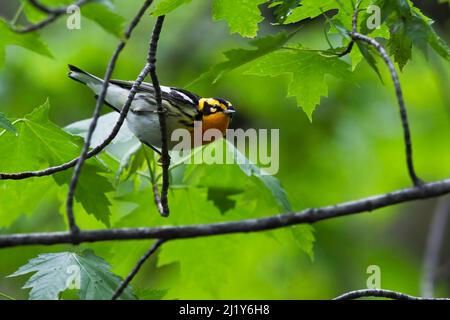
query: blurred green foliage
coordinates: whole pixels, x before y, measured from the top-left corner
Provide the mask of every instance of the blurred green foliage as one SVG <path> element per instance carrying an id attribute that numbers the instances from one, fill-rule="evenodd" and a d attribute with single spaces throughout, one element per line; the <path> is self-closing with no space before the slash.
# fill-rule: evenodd
<path id="1" fill-rule="evenodd" d="M 305 91 L 296 92 L 297 98 L 286 98 L 291 80 L 290 70 L 278 69 L 275 77 L 262 77 L 270 66 L 270 54 L 258 61 L 262 66 L 225 71 L 213 84 L 210 77 L 200 77 L 225 61 L 222 52 L 248 47 L 248 40 L 230 33 L 237 30 L 243 36 L 255 35 L 252 23 L 237 27 L 220 20 L 220 13 L 212 19 L 210 5 L 203 1 L 178 1 L 183 8 L 168 13 L 158 51 L 158 72 L 162 84 L 187 88 L 203 96 L 220 96 L 232 101 L 238 112 L 234 119 L 233 128 L 280 128 L 280 171 L 277 177 L 287 193 L 293 210 L 332 204 L 410 186 L 405 164 L 403 139 L 394 92 L 385 65 L 375 57 L 383 84 L 358 51 L 338 63 L 351 62 L 355 72 L 339 80 L 325 75 L 329 96 L 320 98 L 320 105 L 312 116 L 313 122 L 297 105 L 303 106 Z M 253 234 L 239 234 L 168 242 L 150 259 L 132 283 L 139 298 L 328 299 L 348 290 L 365 288 L 369 265 L 381 266 L 381 287 L 420 296 L 419 284 L 424 243 L 435 200 L 400 205 L 369 214 L 334 219 L 314 225 L 314 232 L 310 225 Z M 280 213 L 280 205 L 259 180 L 248 178 L 236 168 L 219 166 L 183 168 L 183 179 L 174 179 L 169 195 L 172 215 L 167 220 L 158 216 L 147 179 L 140 174 L 119 183 L 114 178 L 119 163 L 108 155 L 87 162 L 84 189 L 80 193 L 96 197 L 93 199 L 77 199 L 75 210 L 77 221 L 82 229 L 189 224 L 228 221 Z M 48 99 L 50 100 L 49 119 L 60 127 L 92 116 L 95 102 L 90 91 L 66 77 L 68 62 L 101 76 L 118 41 L 117 32 L 105 31 L 99 24 L 83 17 L 81 30 L 68 30 L 63 19 L 40 31 L 40 40 L 31 48 L 40 55 L 16 46 L 6 46 L 6 60 L 0 72 L 0 111 L 12 121 L 24 118 Z M 400 76 L 409 113 L 417 173 L 428 181 L 450 176 L 450 97 L 448 92 L 450 65 L 432 50 L 412 50 L 412 61 L 405 65 Z M 35 178 L 23 181 L 4 181 L 0 183 L 0 233 L 45 232 L 66 229 L 64 201 L 70 176 Z M 28 298 L 27 290 L 21 290 L 26 278 L 6 278 L 39 254 L 80 250 L 66 245 L 21 247 L 0 250 L 0 291 L 15 298 Z M 66 139 L 55 154 L 33 150 L 37 138 L 30 136 L 27 145 L 4 144 L 5 139 L 14 139 L 14 132 L 7 132 L 0 139 L 1 171 L 10 147 L 36 166 L 27 169 L 43 168 L 71 158 L 79 148 L 80 139 L 56 131 L 59 139 Z M 81 244 L 80 249 L 91 249 L 112 266 L 112 272 L 124 278 L 151 243 L 148 241 Z M 135 79 L 143 66 L 154 18 L 147 14 L 128 43 L 115 68 L 114 79 Z M 303 27 L 289 41 L 304 48 L 329 50 L 323 28 L 324 18 L 301 23 Z M 268 18 L 259 25 L 258 38 L 297 30 L 298 25 L 277 25 L 271 9 L 263 8 L 262 15 Z M 301 72 L 294 72 L 294 78 L 306 91 L 317 90 L 321 96 L 326 94 L 324 75 L 328 70 L 318 61 L 313 70 L 322 68 L 314 82 Z M 114 1 L 115 11 L 129 22 L 141 2 Z M 341 34 L 331 27 L 329 37 L 336 49 L 346 43 Z M 11 0 L 0 11 L 10 21 L 19 3 Z M 448 272 L 440 275 L 439 295 L 449 294 Z M 88 214 L 90 211 L 109 213 L 103 220 Z M 0 61 L 5 32 L 0 24 Z M 441 30 L 448 30 L 448 21 L 439 21 Z M 320 15 L 322 12 L 304 13 L 300 18 Z M 310 117 L 315 106 L 310 103 L 306 109 Z M 275 5 L 281 18 L 286 9 Z M 245 1 L 255 8 L 260 1 Z M 48 120 L 44 117 L 36 121 L 36 126 Z M 50 156 L 63 152 L 60 160 Z M 347 24 L 340 10 L 337 17 Z M 450 259 L 448 254 L 441 259 L 443 264 Z M 147 167 L 141 157 L 141 171 Z M 0 118 L 2 127 L 10 124 Z M 214 192 L 228 186 L 227 192 Z M 405 59 L 396 60 L 402 67 Z"/>

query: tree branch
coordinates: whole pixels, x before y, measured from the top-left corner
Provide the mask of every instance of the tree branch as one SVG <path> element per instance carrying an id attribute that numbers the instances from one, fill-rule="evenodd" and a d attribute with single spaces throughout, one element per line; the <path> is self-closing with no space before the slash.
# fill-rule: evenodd
<path id="1" fill-rule="evenodd" d="M 136 275 L 142 266 L 146 261 L 164 242 L 164 240 L 158 239 L 156 241 L 145 254 L 141 257 L 137 263 L 125 279 L 119 286 L 114 293 L 111 299 L 111 300 L 115 300 L 118 299 L 123 292 Z"/>
<path id="2" fill-rule="evenodd" d="M 424 297 L 431 298 L 434 294 L 434 286 L 436 275 L 436 269 L 439 262 L 439 257 L 447 226 L 448 219 L 450 214 L 450 196 L 445 196 L 438 201 L 429 229 L 428 236 L 424 258 L 423 271 L 421 287 L 421 293 Z"/>
<path id="3" fill-rule="evenodd" d="M 407 113 L 402 91 L 400 83 L 397 72 L 394 65 L 383 46 L 376 40 L 356 32 L 351 32 L 351 37 L 355 40 L 359 40 L 365 42 L 375 48 L 379 53 L 382 58 L 385 62 L 388 67 L 393 81 L 398 102 L 401 119 L 403 130 L 406 155 L 407 166 L 410 177 L 414 185 L 417 186 L 423 183 L 421 179 L 417 175 L 414 168 L 413 161 L 413 157 L 411 137 Z"/>
<path id="4" fill-rule="evenodd" d="M 358 290 L 345 293 L 333 299 L 334 300 L 351 300 L 366 297 L 379 297 L 392 299 L 397 300 L 428 300 L 422 297 L 417 297 L 405 294 L 398 292 L 388 290 L 376 289 L 364 289 L 362 290 Z M 437 298 L 433 299 L 428 299 L 429 300 L 450 300 L 450 299 L 446 298 Z"/>
<path id="5" fill-rule="evenodd" d="M 155 97 L 158 113 L 161 136 L 161 140 L 162 152 L 161 157 L 163 173 L 162 174 L 163 179 L 162 183 L 161 196 L 156 193 L 154 197 L 159 211 L 162 216 L 167 217 L 169 214 L 168 198 L 169 180 L 169 171 L 170 159 L 168 151 L 168 137 L 166 121 L 166 116 L 167 110 L 164 109 L 162 105 L 162 96 L 159 82 L 156 71 L 156 60 L 157 46 L 165 16 L 159 16 L 155 25 L 152 36 L 149 52 L 150 75 L 151 75 L 153 86 L 155 90 Z M 156 183 L 153 188 L 153 192 L 158 192 Z"/>
<path id="6" fill-rule="evenodd" d="M 167 226 L 148 228 L 128 228 L 101 230 L 80 231 L 78 238 L 79 242 L 92 242 L 116 240 L 161 239 L 165 240 L 189 238 L 247 232 L 254 232 L 275 229 L 300 224 L 311 224 L 323 220 L 360 213 L 415 200 L 431 198 L 450 193 L 450 179 L 446 179 L 388 193 L 330 206 L 308 209 L 299 212 L 283 214 L 263 218 L 242 220 L 238 221 L 207 224 L 178 226 Z M 70 232 L 51 232 L 47 233 L 13 234 L 0 236 L 0 248 L 27 245 L 47 245 L 69 243 L 73 242 Z"/>
<path id="7" fill-rule="evenodd" d="M 365 42 L 376 49 L 387 65 L 393 81 L 398 102 L 402 125 L 403 130 L 407 165 L 409 175 L 414 185 L 417 186 L 423 183 L 423 182 L 416 174 L 413 163 L 413 157 L 411 137 L 407 113 L 399 78 L 397 72 L 393 63 L 383 46 L 376 40 L 365 35 L 361 34 L 357 31 L 359 7 L 361 1 L 357 1 L 352 18 L 352 31 L 349 33 L 351 40 L 345 50 L 337 55 L 338 57 L 342 57 L 350 53 L 352 50 L 356 41 L 361 41 Z"/>
<path id="8" fill-rule="evenodd" d="M 352 30 L 353 32 L 357 32 L 358 16 L 359 12 L 359 8 L 361 1 L 358 1 L 355 6 L 352 18 Z M 348 54 L 350 54 L 353 48 L 355 42 L 353 38 L 352 38 L 349 43 L 347 47 L 343 52 L 338 54 L 337 56 L 340 57 L 342 57 Z"/>
<path id="9" fill-rule="evenodd" d="M 77 165 L 80 158 L 80 156 L 63 164 L 40 170 L 14 173 L 0 173 L 0 180 L 20 180 L 35 177 L 41 177 L 50 175 L 67 170 Z M 97 155 L 107 146 L 108 146 L 118 133 L 125 120 L 125 119 L 137 90 L 136 81 L 131 90 L 127 100 L 121 112 L 119 117 L 110 134 L 103 142 L 88 152 L 85 157 L 86 160 Z M 116 50 L 120 52 L 125 45 L 127 39 L 131 36 L 131 32 L 137 24 L 147 8 L 152 4 L 152 0 L 147 0 L 138 14 L 129 26 L 128 30 L 125 34 L 124 40 L 120 43 Z M 98 100 L 100 102 L 100 96 Z"/>
<path id="10" fill-rule="evenodd" d="M 76 163 L 70 184 L 66 204 L 66 208 L 69 226 L 71 232 L 74 237 L 74 243 L 76 243 L 79 230 L 76 224 L 73 212 L 73 205 L 75 192 L 79 177 L 81 173 L 81 169 L 85 161 L 88 157 L 91 139 L 95 130 L 106 95 L 107 89 L 117 60 L 127 41 L 130 37 L 134 29 L 137 25 L 147 9 L 154 0 L 146 0 L 133 19 L 124 35 L 124 39 L 120 41 L 108 64 L 108 66 L 104 78 L 103 86 L 96 103 L 96 105 L 93 116 L 83 147 L 81 154 Z M 129 93 L 128 98 L 122 110 L 119 118 L 114 129 L 118 132 L 125 118 L 139 86 L 140 86 L 148 72 L 149 67 L 146 65 L 134 83 Z"/>
<path id="11" fill-rule="evenodd" d="M 31 32 L 36 31 L 45 27 L 55 21 L 61 16 L 67 13 L 68 7 L 75 6 L 80 7 L 94 0 L 80 0 L 70 5 L 64 7 L 56 8 L 51 8 L 41 3 L 36 0 L 28 0 L 29 3 L 42 12 L 48 14 L 48 17 L 41 21 L 24 27 L 20 27 L 10 26 L 11 30 L 17 33 L 27 33 Z"/>

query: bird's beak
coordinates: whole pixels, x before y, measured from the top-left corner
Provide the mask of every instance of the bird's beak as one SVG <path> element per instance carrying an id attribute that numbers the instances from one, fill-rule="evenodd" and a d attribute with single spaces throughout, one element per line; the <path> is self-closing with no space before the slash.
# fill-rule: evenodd
<path id="1" fill-rule="evenodd" d="M 231 115 L 235 113 L 235 110 L 233 109 L 228 109 L 223 112 L 226 114 Z"/>

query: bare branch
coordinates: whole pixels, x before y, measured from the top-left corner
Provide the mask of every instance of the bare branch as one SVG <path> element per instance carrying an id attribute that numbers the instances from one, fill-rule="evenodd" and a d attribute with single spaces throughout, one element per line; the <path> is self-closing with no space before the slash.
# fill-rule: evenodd
<path id="1" fill-rule="evenodd" d="M 358 16 L 359 12 L 360 12 L 359 8 L 361 1 L 358 1 L 354 9 L 353 15 L 352 18 L 352 30 L 353 32 L 357 32 Z M 352 38 L 347 47 L 345 50 L 337 55 L 338 57 L 342 57 L 348 54 L 350 54 L 353 48 L 355 42 L 356 41 Z"/>
<path id="2" fill-rule="evenodd" d="M 74 235 L 74 242 L 76 242 L 76 235 L 80 232 L 76 224 L 73 212 L 73 202 L 76 188 L 83 164 L 88 157 L 91 139 L 95 130 L 106 95 L 107 89 L 117 60 L 127 41 L 130 37 L 134 29 L 137 25 L 147 9 L 154 0 L 146 0 L 133 19 L 124 35 L 124 39 L 120 41 L 108 64 L 102 89 L 97 100 L 93 116 L 84 144 L 81 154 L 76 163 L 69 189 L 66 204 L 67 215 L 70 229 L 72 234 Z M 129 108 L 139 87 L 148 73 L 149 66 L 146 65 L 130 90 L 128 98 L 122 110 L 119 118 L 113 130 L 118 132 L 127 114 Z"/>
<path id="3" fill-rule="evenodd" d="M 166 111 L 162 105 L 162 96 L 159 82 L 156 71 L 156 60 L 157 46 L 165 16 L 159 16 L 155 25 L 152 36 L 149 52 L 150 73 L 155 91 L 155 97 L 159 119 L 159 123 L 160 127 L 162 152 L 161 157 L 163 171 L 162 176 L 163 177 L 161 195 L 155 194 L 155 199 L 159 211 L 162 216 L 167 217 L 169 214 L 168 198 L 169 180 L 169 171 L 170 159 L 168 151 L 168 137 L 166 121 Z M 157 186 L 154 184 L 153 190 L 157 192 Z"/>
<path id="4" fill-rule="evenodd" d="M 20 27 L 10 26 L 13 31 L 17 33 L 27 33 L 31 32 L 36 31 L 43 28 L 57 20 L 58 18 L 67 13 L 68 7 L 75 6 L 80 7 L 94 0 L 80 0 L 70 5 L 64 7 L 56 8 L 51 8 L 41 3 L 36 0 L 28 0 L 29 3 L 39 10 L 49 15 L 43 20 L 37 23 L 31 24 L 24 27 Z"/>
<path id="5" fill-rule="evenodd" d="M 426 300 L 427 298 L 413 296 L 394 291 L 378 289 L 365 289 L 361 290 L 358 290 L 345 293 L 333 299 L 334 300 L 351 300 L 366 297 L 379 297 L 397 300 Z M 430 299 L 433 300 L 450 300 L 450 299 L 446 298 L 441 298 L 437 299 Z"/>
<path id="6" fill-rule="evenodd" d="M 330 206 L 308 209 L 298 212 L 277 215 L 263 218 L 242 220 L 238 221 L 207 224 L 178 226 L 167 226 L 148 228 L 128 228 L 101 230 L 79 231 L 78 242 L 92 242 L 116 240 L 160 239 L 167 240 L 247 232 L 254 232 L 275 229 L 300 224 L 311 224 L 323 220 L 360 213 L 415 200 L 431 198 L 450 193 L 450 179 L 446 179 L 388 193 Z M 70 232 L 51 232 L 47 233 L 13 234 L 0 236 L 0 248 L 27 245 L 46 245 L 72 243 L 72 237 Z"/>
<path id="7" fill-rule="evenodd" d="M 436 271 L 439 260 L 440 253 L 445 234 L 450 213 L 450 196 L 445 196 L 438 201 L 429 229 L 428 236 L 424 258 L 423 273 L 421 287 L 421 293 L 424 297 L 431 298 L 434 294 L 434 286 L 436 275 Z"/>
<path id="8" fill-rule="evenodd" d="M 147 260 L 164 242 L 164 240 L 158 239 L 156 241 L 145 254 L 141 257 L 137 263 L 125 279 L 120 285 L 114 293 L 111 299 L 111 300 L 115 300 L 118 299 L 123 292 L 136 275 L 142 266 Z"/>
<path id="9" fill-rule="evenodd" d="M 394 65 L 383 46 L 376 40 L 367 36 L 357 32 L 359 6 L 361 1 L 358 1 L 355 8 L 352 19 L 352 31 L 348 33 L 352 39 L 345 50 L 337 55 L 338 57 L 342 57 L 350 53 L 354 46 L 354 41 L 361 41 L 365 42 L 376 49 L 388 67 L 393 81 L 398 102 L 403 130 L 406 155 L 407 167 L 410 177 L 414 185 L 417 186 L 423 183 L 423 182 L 416 174 L 413 163 L 413 157 L 411 137 L 407 113 L 402 91 L 398 75 Z"/>
<path id="10" fill-rule="evenodd" d="M 154 183 L 152 186 L 152 190 L 153 192 L 155 205 L 156 205 L 158 210 L 160 213 L 160 214 L 164 212 L 164 209 L 162 205 L 161 198 L 159 194 L 158 186 L 157 183 Z"/>
<path id="11" fill-rule="evenodd" d="M 352 32 L 351 37 L 355 40 L 359 40 L 365 42 L 373 47 L 378 51 L 380 55 L 387 65 L 389 69 L 395 88 L 395 90 L 399 106 L 402 125 L 403 129 L 406 154 L 407 166 L 410 177 L 414 185 L 417 186 L 424 182 L 416 175 L 413 163 L 413 157 L 411 137 L 407 113 L 402 91 L 400 83 L 397 72 L 394 65 L 383 46 L 376 40 L 356 32 Z"/>
<path id="12" fill-rule="evenodd" d="M 51 167 L 45 169 L 33 171 L 29 171 L 14 173 L 0 173 L 0 180 L 20 180 L 35 177 L 41 177 L 50 175 L 67 170 L 77 165 L 80 157 L 78 157 L 60 165 Z M 127 100 L 122 110 L 118 119 L 109 136 L 100 144 L 88 152 L 85 157 L 85 160 L 98 155 L 105 147 L 109 145 L 116 136 L 125 120 L 138 86 L 133 85 Z M 132 31 L 147 8 L 151 5 L 152 1 L 150 0 L 145 2 L 145 3 L 138 14 L 139 19 L 134 19 L 130 25 L 127 32 L 125 34 L 125 40 L 119 43 L 119 45 L 116 50 L 120 52 L 123 48 L 127 39 L 131 36 Z M 144 77 L 148 74 L 147 70 Z M 100 96 L 98 100 L 100 102 Z"/>

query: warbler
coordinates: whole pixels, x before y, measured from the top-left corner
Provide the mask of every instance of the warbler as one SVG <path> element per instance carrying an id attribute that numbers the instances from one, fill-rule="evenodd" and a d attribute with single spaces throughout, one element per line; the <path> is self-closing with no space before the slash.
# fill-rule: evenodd
<path id="1" fill-rule="evenodd" d="M 209 129 L 217 129 L 224 135 L 230 123 L 235 110 L 233 106 L 229 101 L 219 98 L 204 98 L 194 93 L 183 89 L 165 86 L 161 86 L 162 104 L 166 111 L 166 123 L 169 139 L 168 144 L 170 149 L 177 143 L 170 141 L 171 134 L 174 130 L 183 128 L 192 133 L 194 129 L 194 122 L 201 122 L 202 133 Z M 152 84 L 143 82 L 139 88 L 133 100 L 126 118 L 128 127 L 139 140 L 150 147 L 158 153 L 161 146 L 161 134 L 155 96 L 155 90 Z M 110 80 L 104 102 L 115 111 L 120 112 L 127 100 L 134 81 Z M 69 64 L 69 77 L 86 85 L 95 93 L 97 99 L 103 87 L 104 80 Z M 210 142 L 201 140 L 203 144 Z"/>

